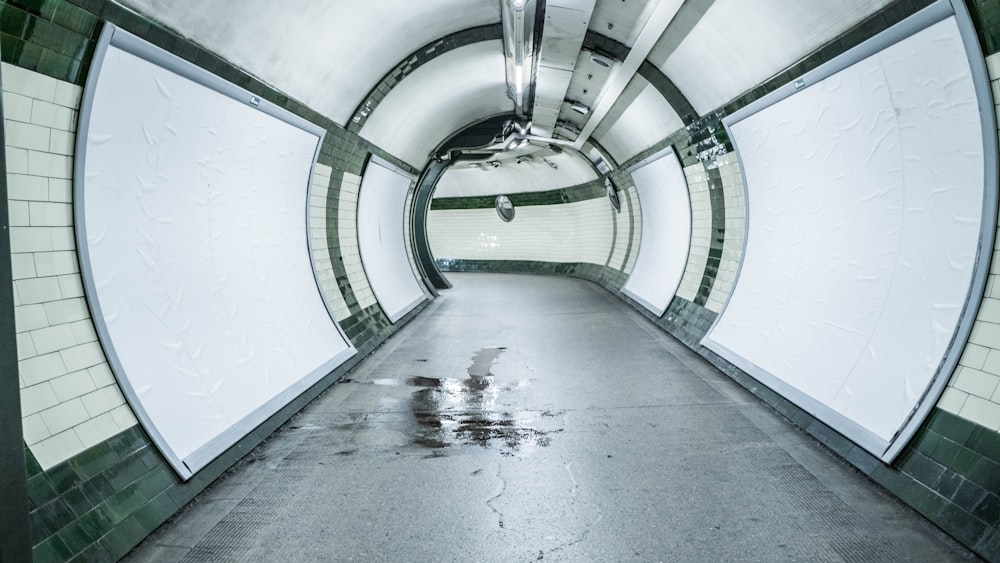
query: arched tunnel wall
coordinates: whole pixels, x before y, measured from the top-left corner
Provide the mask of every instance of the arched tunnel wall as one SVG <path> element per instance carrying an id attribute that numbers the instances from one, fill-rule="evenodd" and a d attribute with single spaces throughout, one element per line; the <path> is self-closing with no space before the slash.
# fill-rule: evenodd
<path id="1" fill-rule="evenodd" d="M 111 559 L 122 556 L 329 384 L 421 310 L 415 310 L 394 325 L 381 310 L 366 279 L 358 248 L 355 212 L 365 164 L 373 154 L 410 173 L 420 172 L 342 127 L 157 24 L 106 0 L 7 1 L 0 5 L 3 22 L 2 74 L 7 173 L 21 394 L 32 545 L 36 560 Z M 321 290 L 336 319 L 360 353 L 186 483 L 175 475 L 137 423 L 109 371 L 84 300 L 73 232 L 71 181 L 76 118 L 96 39 L 102 22 L 111 22 L 327 130 L 313 175 L 312 232 L 315 265 Z M 731 293 L 745 238 L 744 185 L 722 119 L 918 10 L 926 2 L 897 2 L 794 66 L 705 117 L 684 116 L 685 127 L 622 163 L 610 174 L 623 199 L 622 213 L 612 215 L 606 234 L 591 241 L 601 252 L 582 251 L 580 257 L 490 256 L 488 251 L 438 257 L 449 270 L 516 271 L 570 275 L 591 280 L 616 293 L 623 287 L 634 264 L 642 224 L 629 167 L 670 146 L 678 156 L 687 181 L 692 209 L 692 243 L 679 289 L 662 317 L 636 307 L 657 325 L 698 351 L 801 427 L 955 537 L 987 558 L 1000 560 L 1000 337 L 995 266 L 972 334 L 954 377 L 927 421 L 896 462 L 890 467 L 699 344 Z M 601 182 L 514 198 L 519 211 L 606 206 Z M 969 1 L 996 94 L 1000 74 L 1000 3 Z M 492 214 L 492 200 L 460 198 L 438 203 L 433 214 Z M 526 250 L 531 244 L 530 232 L 515 232 L 510 244 Z M 599 219 L 597 213 L 584 212 L 575 229 Z"/>
<path id="2" fill-rule="evenodd" d="M 9 202 L 16 330 L 32 545 L 35 561 L 83 559 L 110 560 L 119 558 L 302 407 L 421 310 L 420 306 L 393 324 L 380 307 L 366 277 L 358 242 L 357 210 L 360 188 L 369 158 L 374 154 L 411 175 L 419 172 L 359 137 L 168 31 L 110 2 L 55 1 L 0 4 L 3 21 L 3 88 L 7 174 L 6 198 Z M 274 104 L 326 129 L 311 179 L 310 234 L 317 283 L 331 313 L 359 353 L 279 412 L 188 481 L 179 480 L 135 418 L 112 374 L 96 334 L 84 294 L 73 221 L 72 177 L 78 110 L 102 22 L 113 23 L 192 62 Z"/>

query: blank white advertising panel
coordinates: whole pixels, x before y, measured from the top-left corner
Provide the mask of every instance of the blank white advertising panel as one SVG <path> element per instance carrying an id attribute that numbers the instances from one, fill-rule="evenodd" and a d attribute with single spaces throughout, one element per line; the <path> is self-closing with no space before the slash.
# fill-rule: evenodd
<path id="1" fill-rule="evenodd" d="M 117 29 L 108 28 L 87 90 L 78 149 L 76 197 L 78 236 L 85 281 L 101 340 L 130 404 L 171 465 L 186 479 L 196 472 L 356 352 L 328 314 L 314 277 L 307 240 L 307 192 L 312 165 L 322 131 L 266 103 Z"/>
<path id="2" fill-rule="evenodd" d="M 394 323 L 421 303 L 426 297 L 407 257 L 404 224 L 406 209 L 406 198 L 413 178 L 397 170 L 391 165 L 373 157 L 368 163 L 361 183 L 357 210 L 358 240 L 361 257 L 366 276 L 377 300 L 390 321 Z"/>
<path id="3" fill-rule="evenodd" d="M 671 150 L 630 172 L 637 190 L 642 220 L 640 243 L 635 265 L 622 291 L 657 316 L 662 316 L 677 291 L 685 270 L 691 241 L 691 206 L 687 183 L 679 161 L 675 153 Z"/>
<path id="4" fill-rule="evenodd" d="M 748 116 L 737 116 L 728 124 L 743 167 L 747 187 L 748 225 L 745 254 L 731 300 L 702 343 L 877 455 L 883 455 L 928 391 L 951 346 L 974 284 L 984 213 L 984 132 L 972 70 L 955 17 L 946 17 Z"/>

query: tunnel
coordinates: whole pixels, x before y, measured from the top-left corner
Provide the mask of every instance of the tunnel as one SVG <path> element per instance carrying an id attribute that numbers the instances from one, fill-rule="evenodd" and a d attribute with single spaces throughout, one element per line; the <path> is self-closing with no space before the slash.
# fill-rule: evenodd
<path id="1" fill-rule="evenodd" d="M 293 3 L 135 0 L 0 0 L 3 139 L 0 329 L 0 561 L 480 560 L 485 561 L 1000 560 L 1000 287 L 996 287 L 1000 0 L 462 0 Z"/>

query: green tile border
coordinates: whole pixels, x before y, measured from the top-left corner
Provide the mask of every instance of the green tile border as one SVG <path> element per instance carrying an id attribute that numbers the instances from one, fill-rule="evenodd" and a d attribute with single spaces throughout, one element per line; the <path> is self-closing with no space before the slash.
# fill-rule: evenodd
<path id="1" fill-rule="evenodd" d="M 627 275 L 620 271 L 606 266 L 588 263 L 559 263 L 539 261 L 515 260 L 478 260 L 456 259 L 438 259 L 437 263 L 443 272 L 521 273 L 528 273 L 540 275 L 557 275 L 578 278 L 593 282 L 614 293 L 618 292 L 627 280 Z"/>
<path id="2" fill-rule="evenodd" d="M 547 191 L 506 194 L 515 207 L 565 204 L 594 199 L 606 196 L 603 178 L 601 179 L 570 187 Z M 433 198 L 430 210 L 487 209 L 494 209 L 496 196 L 500 194 L 485 196 L 447 197 Z"/>

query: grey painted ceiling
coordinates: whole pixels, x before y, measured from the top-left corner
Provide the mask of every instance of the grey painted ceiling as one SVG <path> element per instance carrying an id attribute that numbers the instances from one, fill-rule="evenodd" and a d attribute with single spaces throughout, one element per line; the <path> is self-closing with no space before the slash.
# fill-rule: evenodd
<path id="1" fill-rule="evenodd" d="M 547 60 L 544 47 L 537 77 L 539 134 L 554 133 L 583 150 L 590 135 L 622 163 L 683 126 L 678 110 L 636 72 L 647 61 L 672 82 L 700 116 L 711 112 L 810 53 L 891 2 L 887 0 L 550 0 L 542 38 L 556 58 Z M 500 23 L 500 0 L 370 0 L 362 3 L 343 0 L 301 0 L 290 4 L 259 0 L 227 1 L 116 0 L 127 7 L 161 23 L 344 126 L 373 89 L 391 70 L 430 43 L 461 30 Z M 452 134 L 488 116 L 510 111 L 514 107 L 506 95 L 502 42 L 492 38 L 445 51 L 406 74 L 374 109 L 360 130 L 361 135 L 418 169 L 425 166 L 437 146 Z M 566 187 L 595 177 L 585 158 L 567 149 L 554 168 L 540 159 L 485 170 L 477 166 L 457 166 L 441 180 L 449 195 L 469 194 L 508 185 L 506 192 Z M 599 65 L 592 56 L 595 50 L 612 66 Z M 571 109 L 572 101 L 586 108 L 585 114 Z M 579 53 L 576 58 L 561 51 L 566 46 Z"/>

